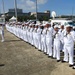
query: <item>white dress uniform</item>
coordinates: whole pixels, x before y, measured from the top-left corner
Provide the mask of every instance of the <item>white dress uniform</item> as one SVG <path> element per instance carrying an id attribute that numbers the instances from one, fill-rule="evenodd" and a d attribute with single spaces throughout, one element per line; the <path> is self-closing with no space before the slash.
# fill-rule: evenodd
<path id="1" fill-rule="evenodd" d="M 36 40 L 37 47 L 40 51 L 41 49 L 41 35 L 42 29 L 38 28 L 37 31 L 36 36 L 37 42 Z"/>
<path id="2" fill-rule="evenodd" d="M 25 29 L 26 32 L 25 37 L 26 42 L 28 42 L 28 38 L 27 34 L 28 26 L 26 26 Z"/>
<path id="3" fill-rule="evenodd" d="M 28 34 L 27 32 L 28 36 L 28 43 L 30 43 L 30 27 L 28 27 Z"/>
<path id="4" fill-rule="evenodd" d="M 3 24 L 0 28 L 0 33 L 2 38 L 1 42 L 4 42 L 4 27 Z"/>
<path id="5" fill-rule="evenodd" d="M 63 34 L 58 32 L 56 34 L 56 31 L 54 31 L 54 37 L 55 35 L 54 40 L 54 45 L 53 54 L 53 58 L 57 58 L 55 59 L 60 60 L 60 43 L 62 42 L 63 44 Z M 57 27 L 59 26 L 54 26 Z"/>
<path id="6" fill-rule="evenodd" d="M 27 41 L 29 44 L 30 40 L 29 34 L 30 28 L 31 27 L 28 27 L 27 30 Z"/>
<path id="7" fill-rule="evenodd" d="M 24 40 L 24 34 L 23 36 L 24 30 L 24 26 L 22 24 L 22 40 Z"/>
<path id="8" fill-rule="evenodd" d="M 66 33 L 64 37 L 64 61 L 68 62 L 68 53 L 69 55 L 69 64 L 72 65 L 74 64 L 73 58 L 74 52 L 74 48 L 75 36 L 75 32 L 73 31 L 71 31 L 68 35 L 66 31 Z"/>
<path id="9" fill-rule="evenodd" d="M 14 35 L 16 35 L 16 25 L 13 27 L 14 31 Z"/>
<path id="10" fill-rule="evenodd" d="M 32 46 L 33 44 L 33 28 L 30 28 L 30 42 Z"/>
<path id="11" fill-rule="evenodd" d="M 18 27 L 18 36 L 20 39 L 20 29 L 21 29 L 19 24 Z"/>
<path id="12" fill-rule="evenodd" d="M 60 50 L 64 52 L 64 43 L 61 42 L 60 45 Z M 62 33 L 64 35 L 66 31 L 65 29 L 61 30 L 63 29 L 59 29 L 59 33 L 61 34 Z"/>
<path id="13" fill-rule="evenodd" d="M 26 41 L 26 26 L 24 26 L 24 32 L 23 33 L 24 37 L 24 41 Z"/>
<path id="14" fill-rule="evenodd" d="M 52 56 L 52 36 L 53 36 L 52 32 L 52 28 L 50 27 L 51 28 L 47 28 L 46 31 L 46 42 L 47 54 L 50 56 Z"/>
<path id="15" fill-rule="evenodd" d="M 37 43 L 36 38 L 37 28 L 34 28 L 33 33 L 33 43 L 35 47 L 37 47 Z"/>
<path id="16" fill-rule="evenodd" d="M 22 38 L 24 41 L 24 37 L 25 27 L 23 25 L 23 29 L 22 27 L 23 30 L 22 35 L 23 37 Z"/>
<path id="17" fill-rule="evenodd" d="M 17 36 L 17 24 L 15 27 L 15 36 Z"/>
<path id="18" fill-rule="evenodd" d="M 19 38 L 23 39 L 23 27 L 24 26 L 20 25 L 20 32 L 19 30 L 20 37 Z"/>
<path id="19" fill-rule="evenodd" d="M 45 54 L 47 52 L 46 47 L 46 29 L 45 27 L 42 31 L 41 40 L 42 48 L 42 52 L 43 50 Z"/>
<path id="20" fill-rule="evenodd" d="M 16 33 L 17 38 L 18 36 L 18 26 L 17 24 Z"/>

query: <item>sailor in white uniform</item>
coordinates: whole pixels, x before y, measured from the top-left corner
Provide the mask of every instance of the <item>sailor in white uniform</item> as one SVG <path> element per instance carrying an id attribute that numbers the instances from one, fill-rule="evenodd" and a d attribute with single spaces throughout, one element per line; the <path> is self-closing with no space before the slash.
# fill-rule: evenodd
<path id="1" fill-rule="evenodd" d="M 42 28 L 41 30 L 40 26 L 38 26 L 37 32 L 36 35 L 37 42 L 36 40 L 38 50 L 40 50 L 40 52 L 42 48 L 41 47 L 41 36 Z"/>
<path id="2" fill-rule="evenodd" d="M 64 38 L 64 58 L 62 62 L 68 62 L 69 60 L 69 67 L 72 67 L 74 63 L 74 58 L 73 60 L 74 52 L 74 47 L 75 37 L 75 33 L 72 29 L 72 26 L 71 25 L 67 25 L 66 28 L 66 32 Z M 69 58 L 68 60 L 68 56 L 69 54 Z"/>
<path id="3" fill-rule="evenodd" d="M 32 29 L 32 40 L 33 38 L 32 42 L 32 46 L 34 46 L 34 33 L 35 25 L 33 23 L 32 27 L 33 31 Z"/>
<path id="4" fill-rule="evenodd" d="M 1 42 L 4 42 L 4 25 L 2 24 L 0 24 L 0 33 L 2 38 Z"/>
<path id="5" fill-rule="evenodd" d="M 52 57 L 52 37 L 53 35 L 51 26 L 48 22 L 46 25 L 47 29 L 46 30 L 46 45 L 48 57 Z"/>
<path id="6" fill-rule="evenodd" d="M 29 34 L 30 28 L 28 24 L 27 29 L 27 41 L 29 44 L 30 41 Z"/>
<path id="7" fill-rule="evenodd" d="M 59 33 L 62 33 L 64 36 L 65 31 L 66 31 L 64 27 L 64 25 L 60 25 Z M 63 49 L 64 49 L 64 45 L 61 41 L 60 46 L 60 50 L 64 52 Z"/>
<path id="8" fill-rule="evenodd" d="M 26 24 L 25 29 L 25 33 L 26 31 L 25 36 L 25 41 L 28 42 L 28 38 L 27 34 L 28 28 L 28 24 Z"/>
<path id="9" fill-rule="evenodd" d="M 31 23 L 30 28 L 30 44 L 33 45 L 33 28 Z"/>
<path id="10" fill-rule="evenodd" d="M 23 35 L 24 29 L 24 25 L 21 25 L 21 38 L 23 41 Z"/>
<path id="11" fill-rule="evenodd" d="M 23 28 L 22 34 L 22 38 L 25 42 L 25 24 L 23 22 L 22 27 L 23 25 L 22 30 Z"/>
<path id="12" fill-rule="evenodd" d="M 37 47 L 37 33 L 38 25 L 36 24 L 36 25 L 32 27 L 34 27 L 33 36 L 33 42 L 36 49 Z"/>
<path id="13" fill-rule="evenodd" d="M 43 27 L 41 37 L 41 41 L 42 47 L 42 51 L 44 51 L 45 55 L 47 51 L 46 48 L 46 24 L 43 24 Z"/>
<path id="14" fill-rule="evenodd" d="M 54 28 L 54 43 L 53 54 L 53 58 L 56 58 L 58 63 L 59 61 L 60 63 L 60 43 L 62 42 L 63 44 L 63 34 L 59 33 L 59 29 L 58 25 L 55 25 Z"/>
<path id="15" fill-rule="evenodd" d="M 30 28 L 31 24 L 29 24 L 28 31 L 28 43 L 31 44 L 30 32 L 31 26 Z"/>

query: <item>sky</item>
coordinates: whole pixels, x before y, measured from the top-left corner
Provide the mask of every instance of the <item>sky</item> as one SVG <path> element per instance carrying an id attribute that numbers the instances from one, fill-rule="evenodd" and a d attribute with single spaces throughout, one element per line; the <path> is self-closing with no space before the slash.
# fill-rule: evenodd
<path id="1" fill-rule="evenodd" d="M 45 12 L 43 11 L 48 10 L 52 11 L 50 12 L 55 11 L 57 15 L 72 15 L 72 10 L 74 15 L 75 13 L 75 0 L 37 0 L 38 2 L 38 12 Z M 35 4 L 36 0 L 17 0 L 17 6 L 18 8 L 22 8 L 23 10 L 23 12 L 35 12 L 36 4 L 35 6 L 36 2 Z M 8 12 L 8 9 L 14 8 L 14 0 L 4 0 L 5 13 L 6 12 Z M 0 12 L 3 12 L 2 7 L 2 0 L 0 0 Z"/>

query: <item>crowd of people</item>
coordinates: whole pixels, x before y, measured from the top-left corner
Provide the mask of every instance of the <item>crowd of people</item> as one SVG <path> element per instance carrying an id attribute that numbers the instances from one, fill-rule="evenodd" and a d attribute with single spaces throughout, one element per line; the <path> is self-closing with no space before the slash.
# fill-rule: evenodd
<path id="1" fill-rule="evenodd" d="M 24 24 L 16 23 L 10 23 L 6 24 L 6 29 L 10 32 L 17 36 L 18 38 L 22 39 L 26 42 L 30 44 L 36 48 L 40 51 L 44 52 L 44 54 L 48 55 L 49 58 L 55 59 L 58 61 L 56 62 L 68 63 L 70 68 L 71 66 L 74 70 L 75 69 L 74 62 L 74 49 L 75 35 L 75 31 L 74 31 L 72 26 L 70 25 L 65 25 L 67 26 L 55 24 L 52 24 L 52 25 L 48 22 L 42 23 L 38 23 L 34 24 L 33 22 L 31 23 L 22 23 Z M 60 52 L 63 52 L 64 53 L 64 57 L 62 61 L 60 57 L 60 55 L 61 57 Z"/>

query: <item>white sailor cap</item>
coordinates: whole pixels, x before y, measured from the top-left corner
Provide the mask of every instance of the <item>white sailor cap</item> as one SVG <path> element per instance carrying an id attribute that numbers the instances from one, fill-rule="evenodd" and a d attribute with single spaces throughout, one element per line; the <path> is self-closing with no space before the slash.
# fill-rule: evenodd
<path id="1" fill-rule="evenodd" d="M 46 26 L 46 24 L 41 24 L 44 26 Z"/>
<path id="2" fill-rule="evenodd" d="M 32 24 L 29 24 L 29 26 L 32 26 Z"/>
<path id="3" fill-rule="evenodd" d="M 57 25 L 55 25 L 54 28 L 59 28 L 59 26 Z"/>
<path id="4" fill-rule="evenodd" d="M 41 23 L 39 22 L 36 24 L 41 25 Z"/>
<path id="5" fill-rule="evenodd" d="M 43 26 L 43 24 L 38 25 L 41 26 Z"/>
<path id="6" fill-rule="evenodd" d="M 62 24 L 58 26 L 60 27 L 59 28 L 61 28 L 61 26 L 65 26 Z"/>
<path id="7" fill-rule="evenodd" d="M 35 25 L 36 26 L 38 26 L 37 22 Z"/>
<path id="8" fill-rule="evenodd" d="M 51 24 L 48 22 L 44 23 L 47 24 Z"/>
<path id="9" fill-rule="evenodd" d="M 60 26 L 64 26 L 62 23 Z"/>
<path id="10" fill-rule="evenodd" d="M 66 24 L 66 28 L 69 27 L 73 27 L 73 26 L 68 24 L 67 26 Z"/>

